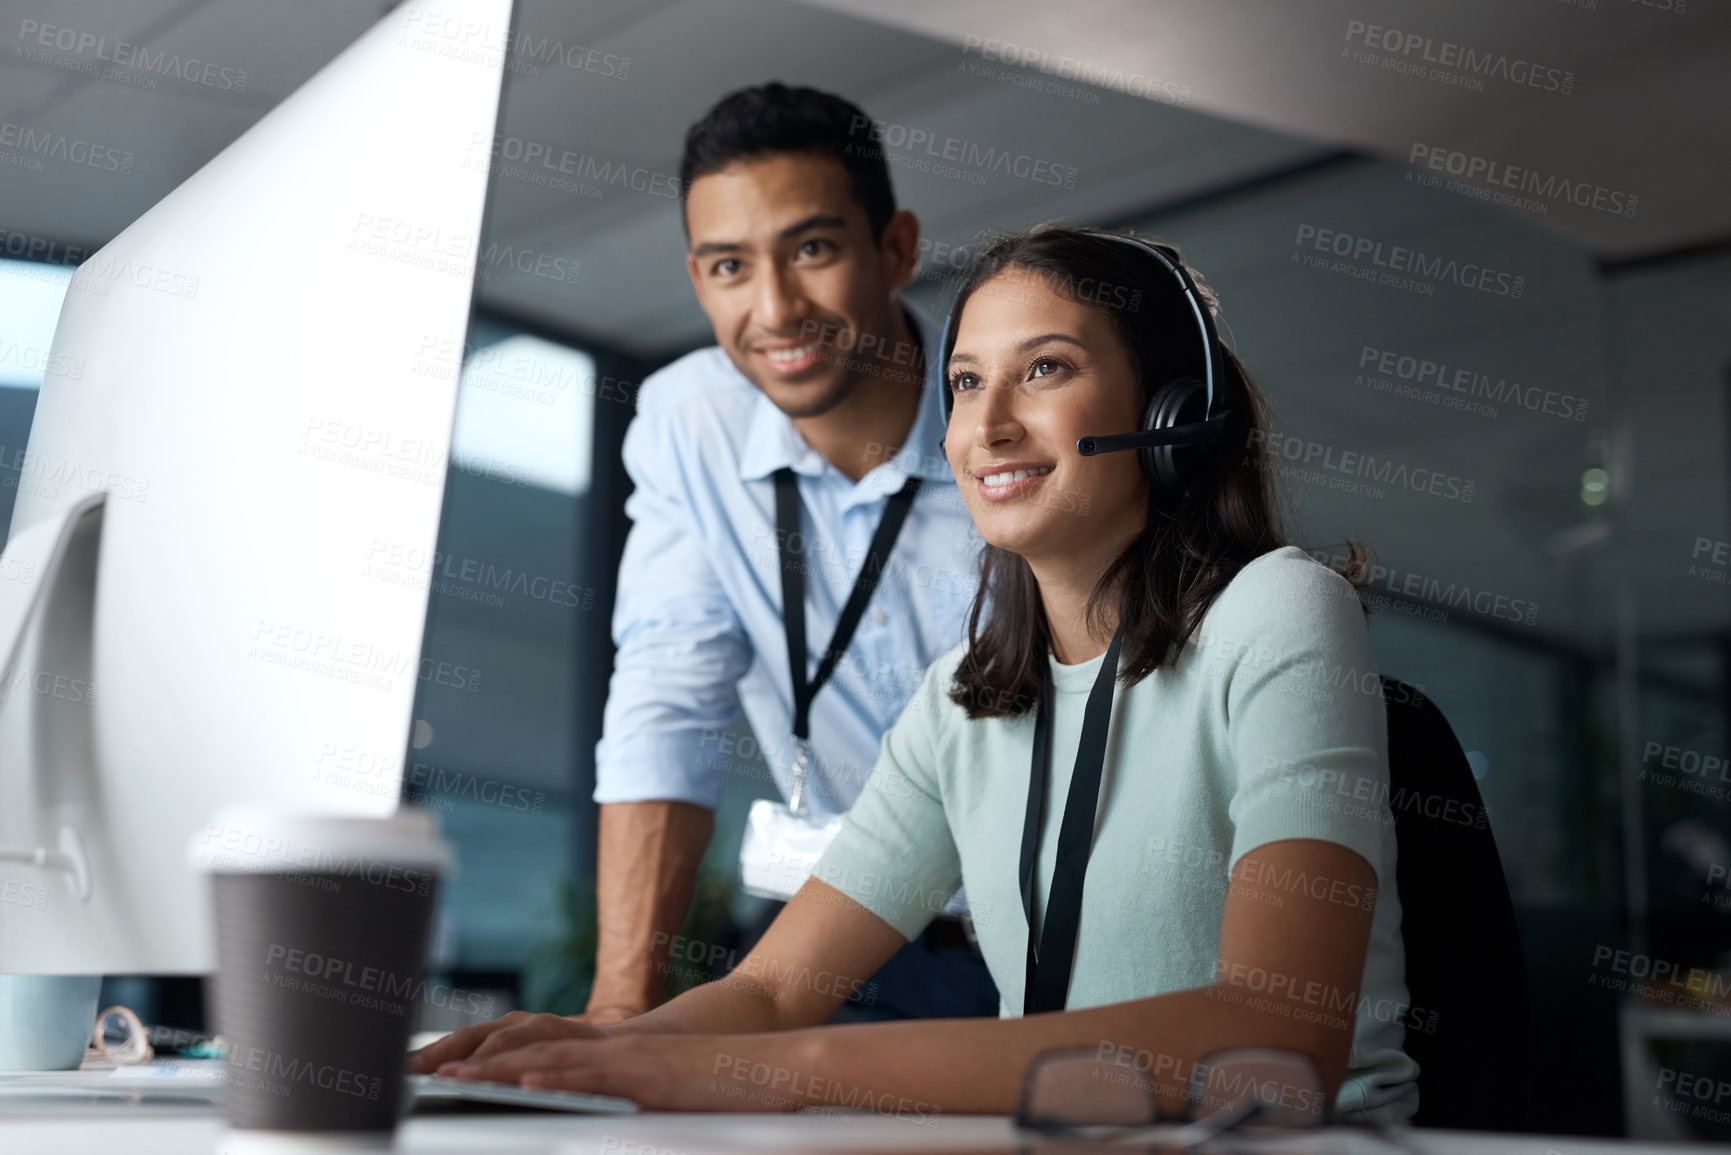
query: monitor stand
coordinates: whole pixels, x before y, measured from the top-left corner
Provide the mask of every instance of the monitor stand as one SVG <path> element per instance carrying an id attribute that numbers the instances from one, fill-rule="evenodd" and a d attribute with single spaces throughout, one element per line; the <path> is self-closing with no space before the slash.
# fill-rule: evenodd
<path id="1" fill-rule="evenodd" d="M 105 494 L 93 494 L 14 535 L 0 554 L 0 571 L 17 577 L 0 581 L 0 713 L 10 704 L 17 667 L 34 650 L 41 655 L 56 653 L 67 661 L 52 661 L 24 679 L 35 692 L 37 679 L 90 674 L 90 612 L 95 604 L 95 582 Z M 60 876 L 80 902 L 90 901 L 90 861 L 77 825 L 61 822 L 50 846 L 39 839 L 14 842 L 21 831 L 11 824 L 0 832 L 0 862 L 12 862 Z M 48 727 L 31 726 L 31 754 L 55 753 L 59 771 L 79 768 L 64 766 L 65 745 L 44 740 L 55 726 L 47 719 L 28 719 Z M 52 625 L 64 628 L 66 615 L 81 613 L 80 637 L 65 637 L 65 629 L 56 629 L 34 646 L 27 644 L 33 623 L 59 617 Z M 51 786 L 37 803 L 85 802 Z M 24 824 L 39 830 L 55 823 L 48 814 L 24 814 Z M 11 801 L 20 783 L 0 783 L 0 798 Z M 11 703 L 13 711 L 36 712 L 36 701 L 24 695 L 24 706 Z M 38 774 L 48 768 L 33 757 Z M 0 969 L 6 960 L 0 943 Z M 88 733 L 80 744 L 89 751 Z M 5 764 L 0 764 L 0 780 L 5 776 Z M 19 807 L 4 807 L 17 814 Z"/>
<path id="2" fill-rule="evenodd" d="M 0 555 L 0 599 L 0 801 L 0 863 L 7 866 L 6 906 L 0 910 L 0 971 L 12 968 L 34 905 L 51 901 L 90 903 L 93 876 L 81 826 L 92 809 L 93 748 L 87 708 L 81 718 L 47 708 L 57 680 L 83 677 L 90 687 L 92 615 L 105 494 L 97 493 L 59 511 L 13 536 Z M 15 1069 L 65 1069 L 79 1065 L 93 1028 L 100 975 L 0 974 L 0 1066 Z M 36 683 L 49 679 L 47 694 Z"/>

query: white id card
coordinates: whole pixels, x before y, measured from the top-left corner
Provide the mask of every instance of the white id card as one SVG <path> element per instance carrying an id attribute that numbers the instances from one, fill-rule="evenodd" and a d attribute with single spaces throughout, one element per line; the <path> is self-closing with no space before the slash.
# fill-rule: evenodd
<path id="1" fill-rule="evenodd" d="M 771 799 L 757 799 L 749 812 L 740 858 L 742 888 L 752 896 L 789 901 L 809 877 L 819 858 L 839 831 L 840 818 L 833 818 L 821 825 L 793 813 L 789 807 Z M 958 917 L 969 914 L 965 892 L 959 889 L 937 913 Z"/>
<path id="2" fill-rule="evenodd" d="M 757 799 L 750 809 L 740 856 L 742 887 L 748 894 L 785 901 L 792 898 L 810 875 L 819 857 L 839 830 L 840 818 L 833 818 L 821 825 L 793 813 L 789 807 L 772 799 Z"/>

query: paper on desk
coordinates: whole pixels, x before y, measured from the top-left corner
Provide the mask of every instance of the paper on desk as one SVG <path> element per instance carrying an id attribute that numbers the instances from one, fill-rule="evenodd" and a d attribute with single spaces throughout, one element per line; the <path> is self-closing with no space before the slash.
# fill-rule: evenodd
<path id="1" fill-rule="evenodd" d="M 139 1080 L 157 1082 L 166 1080 L 199 1082 L 220 1081 L 223 1076 L 223 1062 L 219 1060 L 192 1060 L 141 1064 L 126 1066 L 118 1066 L 109 1073 L 109 1080 Z"/>

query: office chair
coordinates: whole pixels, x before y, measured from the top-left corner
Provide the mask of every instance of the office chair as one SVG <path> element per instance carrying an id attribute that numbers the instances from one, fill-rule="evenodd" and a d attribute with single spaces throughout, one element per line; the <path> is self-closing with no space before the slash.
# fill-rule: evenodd
<path id="1" fill-rule="evenodd" d="M 1525 967 L 1510 895 L 1481 797 L 1462 748 L 1439 708 L 1413 686 L 1384 676 L 1391 800 L 1397 843 L 1397 883 L 1403 914 L 1406 979 L 1411 1006 L 1404 1048 L 1419 1065 L 1420 1106 L 1413 1122 L 1419 1126 L 1495 1131 L 1524 1130 L 1531 1056 L 1530 1015 Z"/>

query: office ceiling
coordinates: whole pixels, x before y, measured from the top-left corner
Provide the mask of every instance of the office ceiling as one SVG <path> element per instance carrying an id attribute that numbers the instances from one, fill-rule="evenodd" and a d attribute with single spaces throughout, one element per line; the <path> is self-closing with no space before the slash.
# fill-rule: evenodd
<path id="1" fill-rule="evenodd" d="M 910 169 L 927 158 L 920 146 L 899 148 L 898 187 L 936 241 L 959 244 L 984 224 L 1024 224 L 1031 216 L 1118 221 L 1284 171 L 1345 148 L 1405 160 L 1418 143 L 1640 198 L 1633 219 L 1556 200 L 1533 223 L 1600 257 L 1625 258 L 1731 238 L 1731 120 L 1730 7 L 1697 4 L 1680 14 L 1627 0 L 1473 0 L 1453 3 L 1243 0 L 1071 0 L 1061 5 L 968 0 L 522 0 L 518 25 L 530 44 L 589 48 L 630 62 L 573 67 L 530 52 L 509 79 L 502 135 L 583 155 L 589 172 L 659 174 L 643 191 L 593 178 L 565 191 L 496 175 L 487 239 L 580 262 L 583 275 L 548 291 L 547 277 L 491 269 L 480 300 L 652 354 L 701 342 L 706 328 L 683 280 L 676 202 L 665 196 L 686 125 L 725 90 L 770 76 L 844 92 L 885 123 L 977 150 L 1006 149 L 1076 170 L 1072 188 L 990 172 L 950 179 Z M 0 0 L 6 59 L 0 113 L 7 122 L 132 153 L 127 173 L 0 165 L 0 228 L 75 244 L 102 244 L 317 70 L 390 6 L 381 0 L 130 0 Z M 202 82 L 153 74 L 151 90 L 90 75 L 30 57 L 42 28 L 146 48 L 246 76 L 240 92 L 219 73 Z M 1342 57 L 1394 34 L 1414 43 L 1401 64 L 1456 50 L 1489 60 L 1485 91 L 1471 91 Z M 1568 95 L 1514 82 L 1527 67 L 1546 85 L 1572 72 Z M 74 59 L 91 66 L 99 55 L 85 48 Z"/>
<path id="2" fill-rule="evenodd" d="M 962 245 L 983 226 L 1021 227 L 1041 218 L 1150 224 L 1184 244 L 1227 298 L 1227 321 L 1296 435 L 1343 449 L 1372 448 L 1479 483 L 1473 504 L 1399 492 L 1374 500 L 1300 483 L 1304 519 L 1320 533 L 1368 536 L 1391 564 L 1444 582 L 1459 579 L 1544 606 L 1537 630 L 1601 643 L 1610 571 L 1578 493 L 1582 469 L 1605 459 L 1619 400 L 1611 381 L 1639 369 L 1641 446 L 1639 518 L 1620 538 L 1656 559 L 1632 570 L 1645 627 L 1669 633 L 1731 624 L 1726 588 L 1686 577 L 1690 541 L 1726 537 L 1722 379 L 1731 303 L 1723 266 L 1649 284 L 1626 322 L 1603 325 L 1595 260 L 1626 261 L 1731 239 L 1730 8 L 1702 3 L 1678 11 L 1632 0 L 1378 0 L 1088 0 L 1012 4 L 991 0 L 520 0 L 518 21 L 527 45 L 508 80 L 484 243 L 530 271 L 483 259 L 478 304 L 655 358 L 707 342 L 708 328 L 685 279 L 674 177 L 684 128 L 724 91 L 771 77 L 843 92 L 889 126 L 896 187 L 935 244 Z M 0 229 L 42 241 L 98 247 L 249 127 L 387 10 L 383 0 L 129 0 L 0 0 L 0 120 L 127 153 L 126 171 L 0 163 Z M 1427 303 L 1297 266 L 1295 232 L 1308 224 L 1525 271 L 1531 287 L 1518 308 L 1444 284 Z M 1363 346 L 1425 354 L 1594 399 L 1589 423 L 1514 412 L 1474 419 L 1354 384 Z M 1418 144 L 1640 198 L 1633 217 L 1551 198 L 1543 211 L 1502 209 L 1456 191 L 1413 192 L 1405 165 L 1342 159 L 1347 152 L 1405 162 Z M 22 53 L 48 26 L 214 64 L 197 79 L 155 74 L 148 89 Z M 1073 175 L 1055 186 L 979 162 L 932 172 L 930 149 L 896 140 L 952 141 L 973 157 L 998 149 Z M 541 149 L 575 154 L 567 188 L 512 160 Z M 915 296 L 937 299 L 931 274 Z"/>

